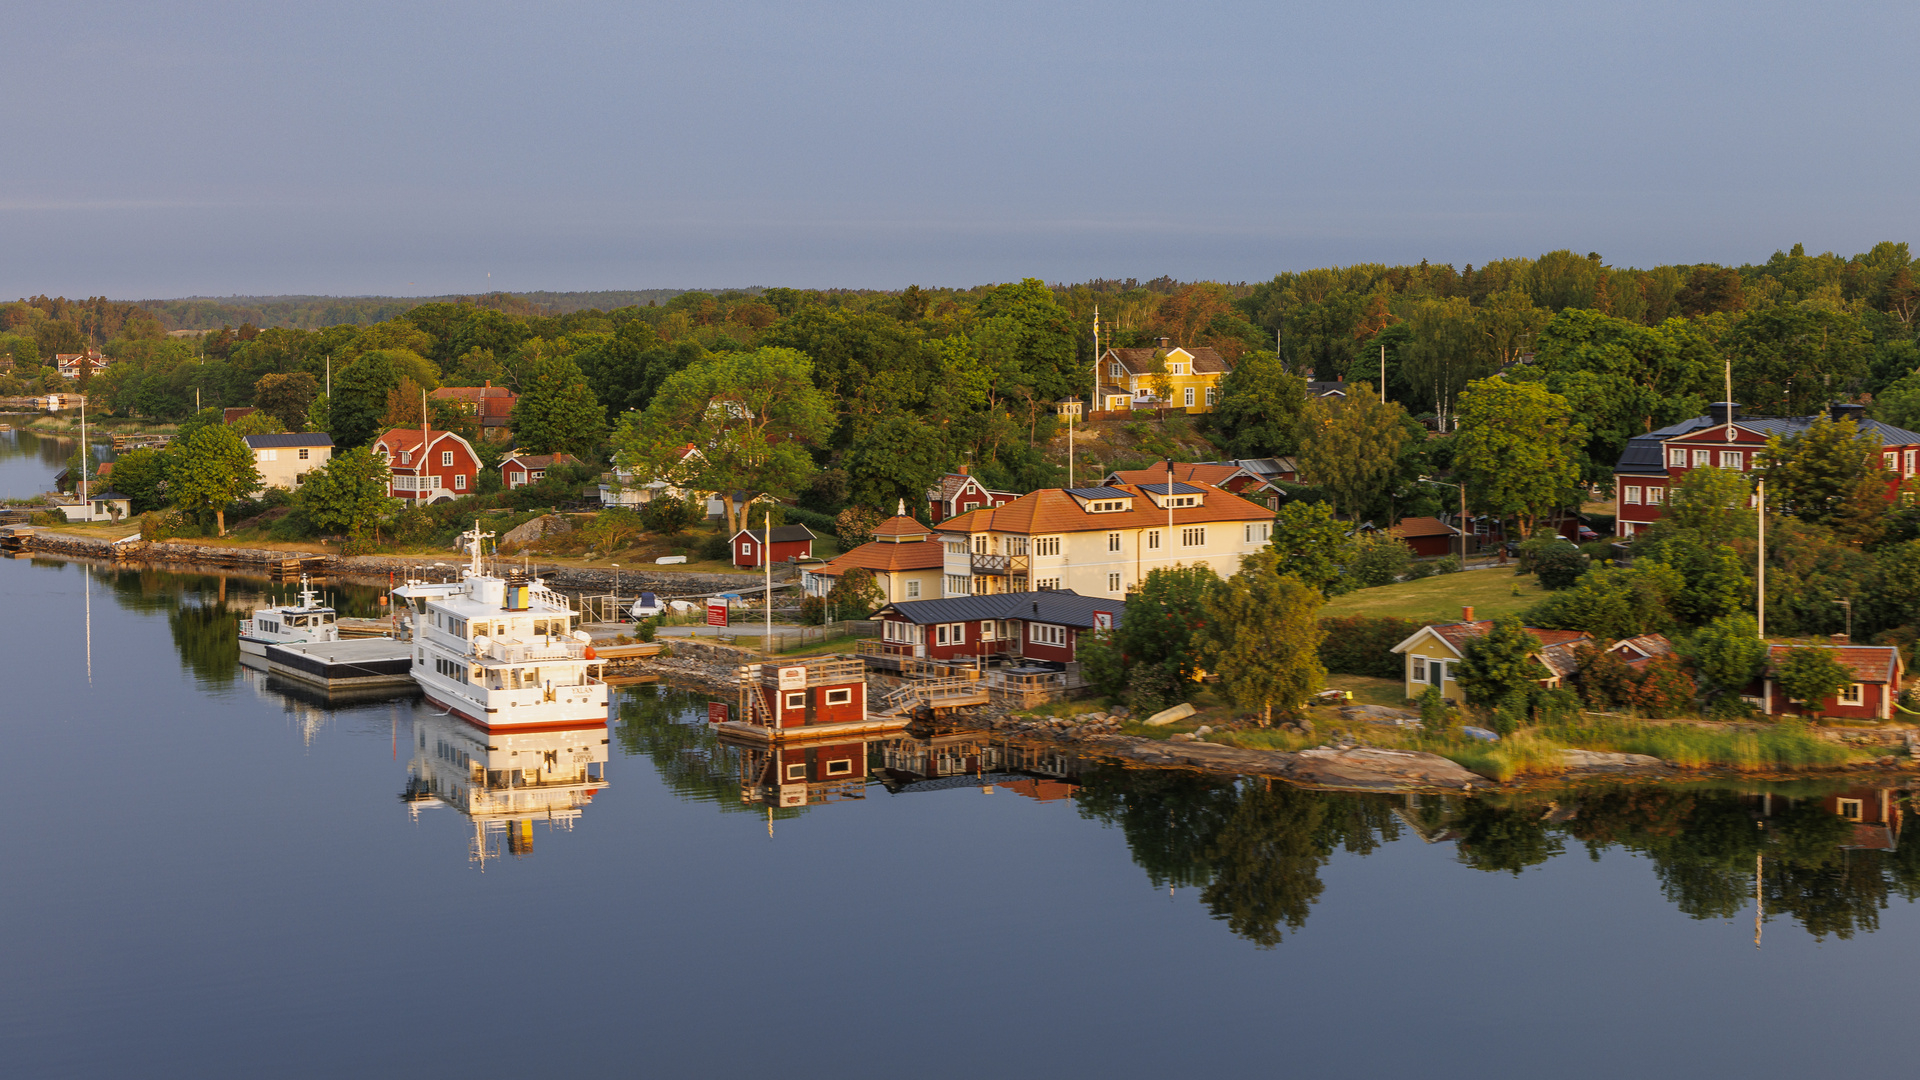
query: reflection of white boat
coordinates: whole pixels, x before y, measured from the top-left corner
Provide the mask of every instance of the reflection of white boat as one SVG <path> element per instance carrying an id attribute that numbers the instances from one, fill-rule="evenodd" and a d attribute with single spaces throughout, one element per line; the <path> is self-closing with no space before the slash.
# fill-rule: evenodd
<path id="1" fill-rule="evenodd" d="M 301 604 L 255 609 L 254 618 L 240 621 L 239 646 L 243 652 L 264 656 L 268 645 L 337 641 L 339 636 L 334 609 L 315 604 L 316 594 L 310 589 L 308 577 L 301 575 Z"/>
<path id="2" fill-rule="evenodd" d="M 409 606 L 414 677 L 433 704 L 489 731 L 570 727 L 606 720 L 609 699 L 606 684 L 588 673 L 598 662 L 588 634 L 574 629 L 578 617 L 568 602 L 548 589 L 543 581 L 513 570 L 504 578 L 480 571 L 480 545 L 485 536 L 476 526 L 474 531 L 464 535 L 472 544 L 471 564 L 458 583 L 431 583 L 411 580 L 393 594 Z"/>
<path id="3" fill-rule="evenodd" d="M 551 829 L 571 829 L 596 794 L 607 786 L 608 730 L 605 721 L 569 728 L 512 733 L 481 732 L 468 724 L 428 713 L 416 715 L 414 753 L 402 799 L 413 810 L 445 804 L 470 817 L 474 827 L 469 856 L 481 862 L 498 857 L 503 836 L 509 853 L 519 856 L 532 854 L 534 822 L 543 820 Z"/>

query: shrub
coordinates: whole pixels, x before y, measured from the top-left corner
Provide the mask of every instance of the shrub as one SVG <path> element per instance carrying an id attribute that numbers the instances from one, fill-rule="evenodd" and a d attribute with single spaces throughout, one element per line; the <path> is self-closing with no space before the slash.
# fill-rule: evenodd
<path id="1" fill-rule="evenodd" d="M 1515 689 L 1503 695 L 1491 711 L 1489 720 L 1494 730 L 1502 736 L 1511 735 L 1527 724 L 1529 713 L 1530 696 L 1527 691 Z"/>
<path id="2" fill-rule="evenodd" d="M 1533 571 L 1542 587 L 1549 590 L 1564 589 L 1574 584 L 1585 571 L 1588 559 L 1578 548 L 1554 534 L 1542 534 L 1519 545 L 1520 569 Z"/>
<path id="3" fill-rule="evenodd" d="M 1404 678 L 1404 657 L 1389 650 L 1421 628 L 1422 622 L 1397 617 L 1356 615 L 1324 618 L 1319 621 L 1326 632 L 1319 649 L 1320 663 L 1330 673 L 1368 676 L 1398 680 Z"/>
<path id="4" fill-rule="evenodd" d="M 730 561 L 732 553 L 731 541 L 728 537 L 717 532 L 701 540 L 699 547 L 701 559 L 716 561 Z"/>
<path id="5" fill-rule="evenodd" d="M 55 526 L 67 524 L 68 520 L 65 511 L 57 506 L 49 509 L 31 514 L 29 520 L 30 524 L 42 526 Z"/>
<path id="6" fill-rule="evenodd" d="M 1406 569 L 1403 576 L 1404 580 L 1410 581 L 1423 579 L 1434 575 L 1438 570 L 1434 562 L 1421 560 L 1412 562 Z"/>
<path id="7" fill-rule="evenodd" d="M 1433 572 L 1442 574 L 1462 572 L 1463 566 L 1460 556 L 1455 555 L 1447 555 L 1433 562 Z"/>
<path id="8" fill-rule="evenodd" d="M 673 536 L 683 531 L 702 517 L 702 512 L 685 500 L 661 497 L 651 500 L 641 512 L 642 523 L 648 531 L 660 536 Z"/>
<path id="9" fill-rule="evenodd" d="M 849 568 L 838 580 L 824 599 L 829 613 L 838 619 L 863 619 L 884 604 L 884 596 L 871 570 L 860 567 Z"/>
<path id="10" fill-rule="evenodd" d="M 1579 720 L 1581 705 L 1579 697 L 1570 689 L 1560 688 L 1545 691 L 1537 695 L 1534 702 L 1534 712 L 1538 722 L 1545 724 L 1573 723 Z"/>
<path id="11" fill-rule="evenodd" d="M 647 618 L 639 621 L 635 626 L 634 637 L 641 642 L 653 642 L 657 636 L 658 622 L 657 618 Z"/>
<path id="12" fill-rule="evenodd" d="M 1377 587 L 1393 583 L 1412 561 L 1412 551 L 1405 541 L 1381 531 L 1376 531 L 1355 538 L 1350 545 L 1346 561 L 1347 572 L 1353 583 L 1362 588 Z"/>
<path id="13" fill-rule="evenodd" d="M 186 524 L 177 512 L 165 511 L 153 511 L 140 516 L 140 534 L 143 541 L 160 541 L 183 535 Z"/>
<path id="14" fill-rule="evenodd" d="M 826 601 L 824 597 L 810 595 L 803 598 L 799 606 L 799 619 L 802 624 L 812 626 L 823 625 L 826 620 Z"/>
<path id="15" fill-rule="evenodd" d="M 866 507 L 854 506 L 843 511 L 835 518 L 835 533 L 843 552 L 869 542 L 873 539 L 875 530 L 883 520 L 880 514 Z"/>
<path id="16" fill-rule="evenodd" d="M 1126 679 L 1126 698 L 1131 709 L 1142 714 L 1150 714 L 1169 707 L 1181 699 L 1181 688 L 1176 677 L 1165 665 L 1142 663 L 1133 665 Z"/>
<path id="17" fill-rule="evenodd" d="M 820 535 L 837 535 L 837 520 L 834 515 L 798 506 L 787 506 L 785 515 L 788 522 L 805 525 Z"/>
<path id="18" fill-rule="evenodd" d="M 1422 693 L 1419 702 L 1421 720 L 1426 733 L 1438 736 L 1451 736 L 1458 728 L 1458 716 L 1446 703 L 1437 687 L 1430 686 Z"/>
<path id="19" fill-rule="evenodd" d="M 1695 683 L 1678 659 L 1670 656 L 1661 656 L 1648 661 L 1642 665 L 1630 694 L 1630 701 L 1645 717 L 1670 717 L 1691 711 L 1696 693 Z"/>

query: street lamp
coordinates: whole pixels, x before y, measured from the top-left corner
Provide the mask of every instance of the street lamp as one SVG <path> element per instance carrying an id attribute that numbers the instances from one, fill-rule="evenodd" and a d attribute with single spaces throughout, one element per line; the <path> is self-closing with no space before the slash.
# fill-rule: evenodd
<path id="1" fill-rule="evenodd" d="M 1459 483 L 1452 483 L 1433 480 L 1422 476 L 1417 482 L 1441 486 L 1455 487 L 1458 491 L 1460 499 L 1460 524 L 1456 527 L 1460 537 L 1460 556 L 1463 570 L 1467 560 L 1467 549 L 1465 528 L 1466 520 L 1466 502 L 1464 485 Z"/>
<path id="2" fill-rule="evenodd" d="M 1832 602 L 1845 608 L 1846 612 L 1846 635 L 1848 643 L 1851 644 L 1851 603 L 1850 598 L 1834 598 Z"/>

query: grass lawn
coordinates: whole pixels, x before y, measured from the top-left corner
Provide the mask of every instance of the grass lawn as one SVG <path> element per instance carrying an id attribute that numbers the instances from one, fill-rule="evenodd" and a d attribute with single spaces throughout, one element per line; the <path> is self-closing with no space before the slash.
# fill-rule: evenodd
<path id="1" fill-rule="evenodd" d="M 1353 703 L 1375 705 L 1393 708 L 1410 708 L 1410 703 L 1404 698 L 1404 684 L 1398 681 L 1357 675 L 1329 674 L 1325 680 L 1325 688 L 1351 692 Z"/>
<path id="2" fill-rule="evenodd" d="M 1474 606 L 1477 620 L 1518 613 L 1547 595 L 1531 574 L 1517 576 L 1509 569 L 1494 568 L 1437 575 L 1421 580 L 1359 590 L 1334 598 L 1322 608 L 1323 617 L 1357 615 L 1394 616 L 1432 622 L 1459 621 L 1462 606 Z"/>

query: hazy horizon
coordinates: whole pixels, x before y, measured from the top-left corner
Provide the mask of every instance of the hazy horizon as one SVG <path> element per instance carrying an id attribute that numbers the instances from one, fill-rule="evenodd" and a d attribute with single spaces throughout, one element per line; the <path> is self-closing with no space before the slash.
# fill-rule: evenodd
<path id="1" fill-rule="evenodd" d="M 37 43 L 0 72 L 12 109 L 0 125 L 18 156 L 0 185 L 0 295 L 105 295 L 124 299 L 281 295 L 406 297 L 505 291 L 629 291 L 729 280 L 808 288 L 962 287 L 1025 277 L 1264 280 L 1281 271 L 1364 262 L 1470 264 L 1567 248 L 1621 265 L 1758 261 L 1795 243 L 1848 255 L 1912 233 L 1917 216 L 1905 189 L 1920 152 L 1896 117 L 1920 10 L 1883 3 L 1815 10 L 1787 4 L 1619 5 L 1559 11 L 1516 4 L 1020 5 L 994 0 L 962 10 L 902 9 L 884 3 L 524 6 L 481 2 L 452 19 L 428 5 L 352 3 L 269 9 L 165 1 L 22 4 L 11 14 L 17 40 Z"/>

